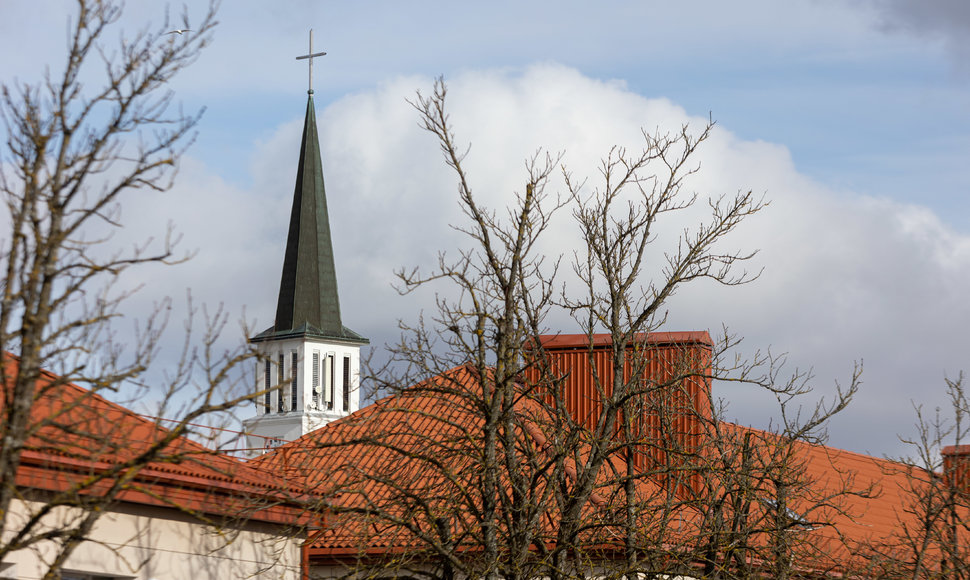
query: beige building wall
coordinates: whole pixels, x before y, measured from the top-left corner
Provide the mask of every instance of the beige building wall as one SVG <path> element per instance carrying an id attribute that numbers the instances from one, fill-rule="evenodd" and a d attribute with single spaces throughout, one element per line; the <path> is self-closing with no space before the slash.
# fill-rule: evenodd
<path id="1" fill-rule="evenodd" d="M 220 527 L 205 526 L 177 510 L 124 503 L 101 517 L 94 528 L 91 538 L 76 549 L 63 568 L 65 575 L 93 575 L 102 577 L 147 580 L 223 579 L 300 580 L 300 538 L 288 537 L 283 527 L 257 522 L 227 521 Z M 0 565 L 0 578 L 31 580 L 42 578 L 55 551 L 49 542 L 8 555 Z M 3 537 L 8 537 L 29 514 L 44 504 L 15 500 L 8 515 L 8 525 Z M 80 508 L 63 508 L 44 520 L 52 527 L 78 516 Z"/>

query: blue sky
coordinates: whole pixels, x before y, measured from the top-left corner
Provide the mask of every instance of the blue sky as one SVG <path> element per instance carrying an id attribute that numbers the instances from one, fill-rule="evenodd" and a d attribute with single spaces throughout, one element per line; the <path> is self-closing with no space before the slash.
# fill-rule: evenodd
<path id="1" fill-rule="evenodd" d="M 669 98 L 692 114 L 712 116 L 742 138 L 782 143 L 791 150 L 801 171 L 840 187 L 959 211 L 945 211 L 944 219 L 955 225 L 970 226 L 967 197 L 944 193 L 970 185 L 962 166 L 970 141 L 970 109 L 966 95 L 969 69 L 961 68 L 961 27 L 952 21 L 963 15 L 959 3 L 952 3 L 953 17 L 915 18 L 905 3 L 835 2 L 821 0 L 806 2 L 685 3 L 615 2 L 595 6 L 580 2 L 491 3 L 459 8 L 441 2 L 375 3 L 356 11 L 324 2 L 296 3 L 283 15 L 240 2 L 224 5 L 220 36 L 198 69 L 216 60 L 240 63 L 205 84 L 206 92 L 225 85 L 226 118 L 213 111 L 211 121 L 237 126 L 239 118 L 277 120 L 265 108 L 286 111 L 281 101 L 306 71 L 290 59 L 305 47 L 307 20 L 315 26 L 318 45 L 331 53 L 324 63 L 319 61 L 317 91 L 322 102 L 368 88 L 401 75 L 450 76 L 467 70 L 522 67 L 541 62 L 558 62 L 599 80 L 618 79 L 643 96 Z M 254 79 L 238 74 L 254 63 L 273 73 Z M 947 3 L 928 2 L 919 11 L 947 10 Z M 941 185 L 926 188 L 928 173 Z M 900 163 L 920 167 L 903 173 Z"/>
<path id="2" fill-rule="evenodd" d="M 729 328 L 747 337 L 747 348 L 788 352 L 792 366 L 814 369 L 820 395 L 847 380 L 854 360 L 865 359 L 865 384 L 855 406 L 832 425 L 833 445 L 880 454 L 902 452 L 895 434 L 910 432 L 913 400 L 941 405 L 943 377 L 970 368 L 970 305 L 970 176 L 970 10 L 963 1 L 749 0 L 734 2 L 496 2 L 462 5 L 439 1 L 342 3 L 322 1 L 265 2 L 226 0 L 212 46 L 171 87 L 188 109 L 206 107 L 197 142 L 189 152 L 174 190 L 164 197 L 134 198 L 124 211 L 132 238 L 173 219 L 197 256 L 190 264 L 143 280 L 147 284 L 131 304 L 134 315 L 164 294 L 180 300 L 189 286 L 197 300 L 224 304 L 260 328 L 271 324 L 306 94 L 306 65 L 293 59 L 307 50 L 307 29 L 315 29 L 315 48 L 329 53 L 314 63 L 315 100 L 322 139 L 345 323 L 380 345 L 395 338 L 397 319 L 411 320 L 432 302 L 430 295 L 399 298 L 390 287 L 394 267 L 432 264 L 436 249 L 453 249 L 464 244 L 446 225 L 458 218 L 451 180 L 429 135 L 422 135 L 405 100 L 443 74 L 453 88 L 453 117 L 459 137 L 472 144 L 471 175 L 487 201 L 498 208 L 522 179 L 522 160 L 539 147 L 564 152 L 573 172 L 590 175 L 611 143 L 635 145 L 638 128 L 676 127 L 714 116 L 719 130 L 704 153 L 696 190 L 713 195 L 748 188 L 765 193 L 772 206 L 731 242 L 760 250 L 763 279 L 745 288 L 727 290 L 702 285 L 679 294 L 671 304 L 670 330 Z M 34 82 L 45 65 L 61 58 L 68 1 L 0 0 L 0 78 Z M 731 404 L 729 416 L 763 427 L 770 416 L 770 403 L 748 393 L 720 392 Z M 128 6 L 125 27 L 160 22 L 164 11 L 152 2 Z M 558 225 L 548 253 L 570 251 L 569 224 Z M 568 319 L 553 317 L 554 330 L 571 331 Z M 201 3 L 188 2 L 190 16 L 201 12 Z"/>

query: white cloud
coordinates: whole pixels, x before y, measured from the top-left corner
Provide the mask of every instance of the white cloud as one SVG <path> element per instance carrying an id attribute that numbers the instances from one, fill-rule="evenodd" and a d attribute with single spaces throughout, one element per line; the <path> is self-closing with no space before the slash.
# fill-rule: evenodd
<path id="1" fill-rule="evenodd" d="M 680 294 L 672 303 L 671 322 L 681 328 L 718 328 L 723 321 L 750 338 L 751 348 L 769 345 L 790 352 L 794 364 L 815 368 L 821 393 L 830 392 L 835 379 L 847 380 L 853 360 L 866 359 L 866 388 L 847 418 L 835 426 L 836 444 L 875 451 L 895 450 L 895 434 L 910 425 L 910 397 L 935 402 L 944 371 L 954 373 L 964 364 L 961 321 L 970 319 L 963 290 L 970 287 L 970 237 L 947 227 L 928 209 L 830 189 L 799 174 L 784 146 L 736 139 L 727 128 L 719 128 L 701 155 L 702 169 L 692 183 L 697 190 L 717 195 L 742 188 L 767 193 L 772 205 L 729 239 L 741 248 L 761 248 L 756 264 L 765 266 L 763 279 L 743 288 L 726 289 L 702 284 Z M 335 233 L 348 240 L 338 259 L 346 323 L 375 337 L 393 335 L 390 322 L 397 317 L 414 319 L 417 306 L 431 307 L 429 297 L 398 302 L 386 289 L 391 268 L 410 265 L 433 266 L 434 251 L 465 243 L 446 225 L 458 219 L 454 181 L 441 161 L 433 138 L 416 128 L 415 115 L 404 102 L 416 86 L 430 87 L 430 81 L 407 78 L 387 83 L 375 91 L 346 98 L 329 109 L 321 118 L 328 183 Z M 669 101 L 643 98 L 626 90 L 622 84 L 592 80 L 569 68 L 542 64 L 522 71 L 476 71 L 449 80 L 451 113 L 458 139 L 472 144 L 467 167 L 475 190 L 490 207 L 502 208 L 524 179 L 523 159 L 539 147 L 565 151 L 565 160 L 575 173 L 595 179 L 595 165 L 611 144 L 638 145 L 640 127 L 678 129 L 682 123 L 703 124 Z M 576 243 L 566 218 L 551 233 L 550 252 L 569 253 Z M 746 421 L 761 422 L 765 419 L 746 412 L 744 396 L 732 397 L 735 411 Z M 364 289 L 352 287 L 360 279 L 374 287 Z"/>

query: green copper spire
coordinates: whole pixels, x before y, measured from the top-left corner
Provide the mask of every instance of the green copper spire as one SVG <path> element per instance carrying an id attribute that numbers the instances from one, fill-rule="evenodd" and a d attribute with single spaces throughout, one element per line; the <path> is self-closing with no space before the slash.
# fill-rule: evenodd
<path id="1" fill-rule="evenodd" d="M 275 323 L 274 327 L 254 337 L 255 341 L 277 338 L 304 336 L 367 344 L 367 340 L 342 325 L 319 143 L 311 90 L 308 101 L 279 294 Z"/>

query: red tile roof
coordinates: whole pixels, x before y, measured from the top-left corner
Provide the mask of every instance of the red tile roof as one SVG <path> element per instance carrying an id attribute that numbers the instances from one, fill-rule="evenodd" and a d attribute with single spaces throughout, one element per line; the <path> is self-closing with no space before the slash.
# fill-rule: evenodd
<path id="1" fill-rule="evenodd" d="M 334 558 L 416 551 L 422 546 L 421 535 L 434 542 L 431 519 L 438 509 L 460 522 L 462 510 L 474 512 L 478 498 L 466 486 L 477 481 L 462 470 L 474 468 L 473 451 L 478 448 L 482 422 L 473 394 L 481 386 L 472 368 L 459 367 L 332 423 L 251 462 L 258 467 L 278 473 L 321 495 L 335 510 L 332 525 L 313 540 L 310 556 L 321 562 Z M 774 462 L 784 461 L 793 492 L 787 505 L 794 530 L 796 568 L 807 574 L 836 574 L 881 573 L 889 569 L 888 556 L 905 557 L 901 530 L 915 530 L 920 522 L 913 503 L 925 491 L 934 474 L 894 462 L 801 441 L 791 441 L 776 434 L 727 423 L 715 423 L 712 417 L 707 425 L 690 433 L 712 438 L 711 428 L 718 429 L 718 441 L 735 446 L 734 452 L 747 440 L 755 450 L 763 477 Z M 696 533 L 704 524 L 704 509 L 713 499 L 702 494 L 726 493 L 738 454 L 716 476 L 677 490 L 679 506 L 673 513 L 678 525 L 661 529 L 666 545 L 696 548 Z M 707 361 L 711 342 L 708 333 L 657 333 L 644 340 L 662 364 Z M 751 518 L 762 518 L 762 525 L 751 534 L 752 554 L 767 553 L 770 539 L 764 530 L 776 504 L 770 478 L 765 478 L 755 490 Z M 714 439 L 697 442 L 698 455 L 681 466 L 687 471 L 724 460 Z M 589 346 L 587 335 L 558 335 L 541 339 L 546 350 L 575 351 Z M 621 497 L 617 483 L 605 477 L 590 510 L 615 510 L 612 498 Z M 543 425 L 542 407 L 524 396 L 515 403 L 525 425 Z M 639 480 L 638 496 L 661 503 L 666 496 L 663 479 Z M 702 406 L 697 412 L 711 414 L 695 391 L 706 387 L 705 373 L 687 373 L 689 399 Z M 588 358 L 565 356 L 579 385 L 588 385 Z M 543 448 L 543 428 L 526 429 L 521 444 Z M 551 529 L 557 516 L 552 502 L 544 515 Z M 385 510 L 385 518 L 367 517 L 366 511 L 376 508 Z M 593 336 L 595 350 L 609 345 L 606 338 Z M 610 538 L 589 537 L 604 549 Z M 473 539 L 472 524 L 460 532 Z M 544 488 L 539 484 L 531 492 L 540 496 Z M 648 372 L 665 372 L 661 363 Z"/>
<path id="2" fill-rule="evenodd" d="M 912 496 L 905 491 L 912 485 L 920 486 L 919 474 L 895 462 L 821 445 L 789 440 L 777 434 L 731 424 L 721 423 L 723 436 L 737 440 L 748 434 L 762 457 L 772 456 L 774 461 L 785 461 L 791 488 L 788 506 L 793 516 L 804 522 L 795 538 L 798 543 L 797 555 L 803 565 L 812 569 L 851 574 L 867 568 L 872 544 L 891 542 L 901 522 L 908 518 L 905 510 Z M 771 486 L 767 485 L 765 500 L 771 501 Z"/>
<path id="3" fill-rule="evenodd" d="M 57 492 L 79 489 L 80 493 L 95 496 L 105 491 L 118 476 L 135 474 L 116 497 L 121 501 L 169 507 L 216 515 L 238 517 L 244 515 L 250 519 L 289 524 L 306 518 L 300 506 L 306 498 L 301 489 L 288 486 L 284 481 L 231 457 L 217 453 L 184 437 L 173 437 L 168 429 L 79 386 L 65 382 L 52 373 L 41 373 L 31 413 L 27 438 L 16 476 L 17 486 Z M 5 362 L 7 373 L 15 372 L 16 359 L 10 356 Z M 141 460 L 147 453 L 153 456 L 146 464 Z"/>
<path id="4" fill-rule="evenodd" d="M 431 512 L 446 513 L 461 528 L 454 533 L 475 536 L 474 522 L 462 514 L 478 510 L 479 459 L 482 413 L 475 406 L 474 389 L 480 384 L 473 369 L 459 367 L 396 395 L 388 397 L 253 460 L 253 464 L 270 471 L 282 473 L 326 498 L 335 513 L 328 520 L 334 525 L 313 540 L 310 557 L 338 557 L 358 554 L 364 545 L 364 552 L 378 554 L 405 549 L 414 551 L 426 545 L 416 538 L 427 532 Z M 520 453 L 523 458 L 541 455 L 547 443 L 538 424 L 542 419 L 542 407 L 524 397 L 517 402 Z M 544 518 L 547 533 L 554 527 L 555 512 L 552 495 L 539 484 L 529 491 L 547 509 Z M 365 512 L 375 509 L 385 512 L 381 518 L 368 517 Z M 592 504 L 602 506 L 603 499 L 595 495 Z M 576 472 L 566 465 L 567 478 Z M 400 526 L 390 523 L 400 517 Z"/>

